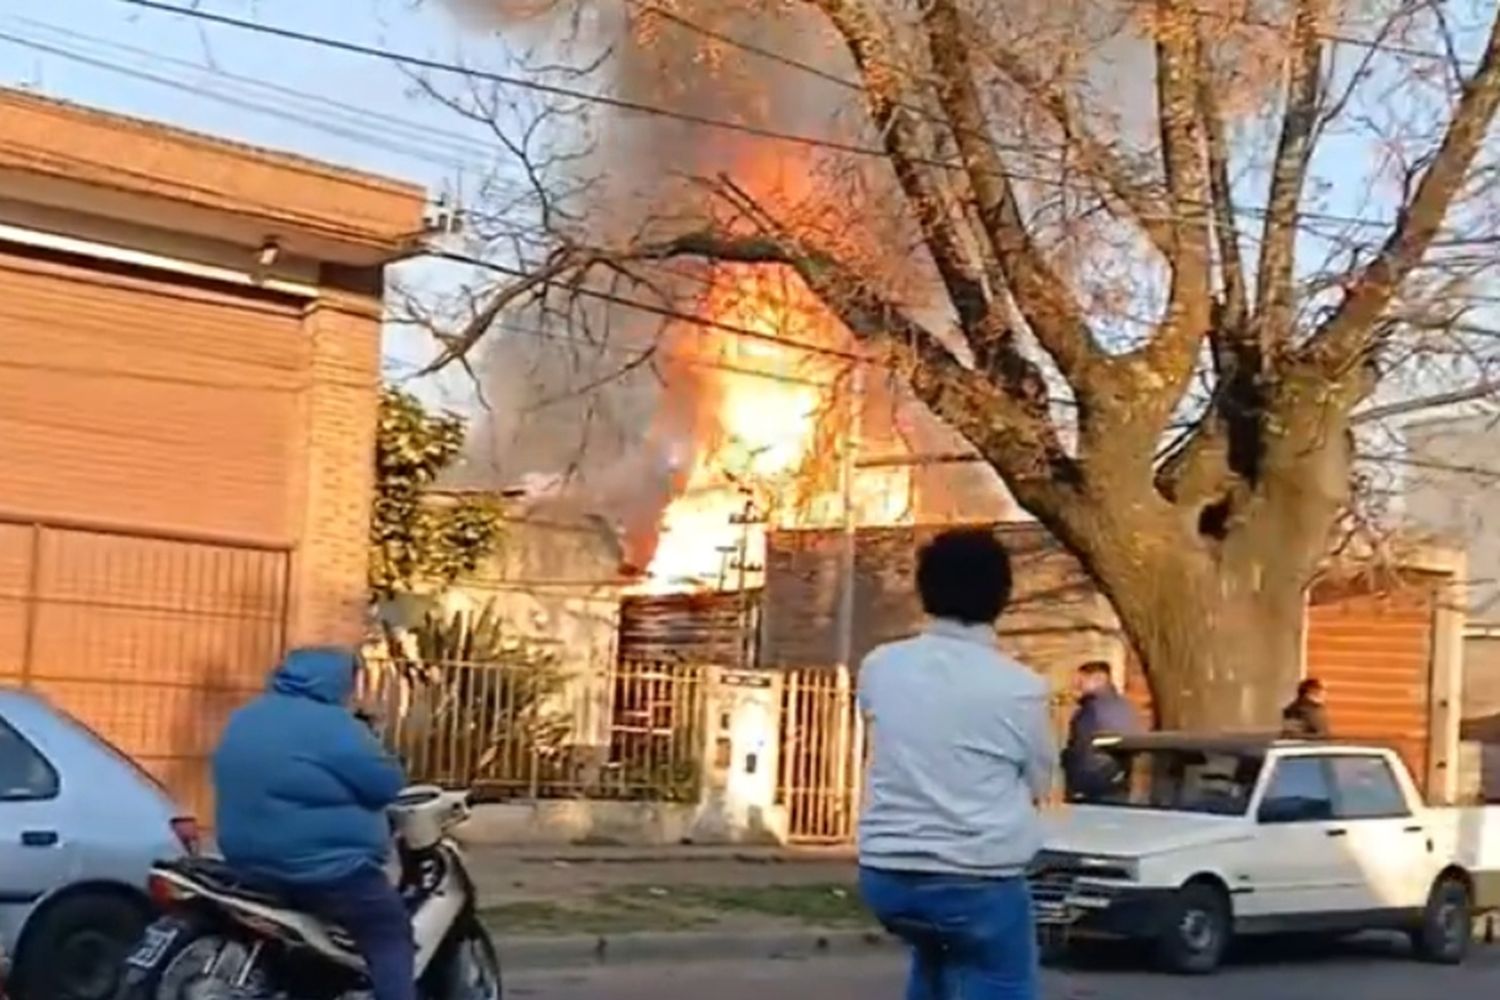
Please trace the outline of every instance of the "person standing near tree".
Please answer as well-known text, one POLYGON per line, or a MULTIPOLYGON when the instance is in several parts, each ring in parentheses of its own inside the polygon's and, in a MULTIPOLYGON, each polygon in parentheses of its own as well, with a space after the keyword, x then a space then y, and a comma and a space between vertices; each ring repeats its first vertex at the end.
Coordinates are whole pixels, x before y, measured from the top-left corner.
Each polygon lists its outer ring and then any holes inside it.
POLYGON ((954 530, 941 534, 920 552, 916 577, 922 605, 930 620, 920 635, 876 648, 861 665, 858 700, 870 723, 872 750, 865 807, 859 831, 860 885, 865 901, 884 925, 911 946, 913 957, 906 1000, 1037 1000, 1039 989, 1035 929, 1026 872, 1041 843, 1037 806, 1050 790, 1055 757, 1049 723, 1047 686, 1040 676, 999 651, 994 624, 1008 602, 1012 582, 1008 555, 991 530, 954 530))
POLYGON ((1118 776, 1118 767, 1110 757, 1095 750, 1094 741, 1102 735, 1126 736, 1138 733, 1142 727, 1135 709, 1114 685, 1112 667, 1105 661, 1090 661, 1079 667, 1075 675, 1077 706, 1070 721, 1067 741, 1062 757, 1067 799, 1098 796, 1108 791, 1118 776))
POLYGON ((1326 704, 1326 691, 1322 681, 1316 678, 1307 678, 1298 684, 1296 698, 1283 709, 1283 735, 1293 738, 1318 739, 1328 737, 1330 733, 1326 704))

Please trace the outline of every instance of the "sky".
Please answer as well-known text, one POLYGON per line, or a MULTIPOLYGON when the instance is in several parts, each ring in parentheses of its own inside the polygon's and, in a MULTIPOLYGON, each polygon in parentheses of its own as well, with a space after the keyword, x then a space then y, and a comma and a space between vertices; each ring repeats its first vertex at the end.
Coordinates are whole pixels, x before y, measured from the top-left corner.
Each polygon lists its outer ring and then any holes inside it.
MULTIPOLYGON (((255 144, 289 151, 418 183, 434 194, 461 192, 491 157, 492 145, 477 127, 415 95, 407 71, 389 61, 140 7, 121 0, 11 0, 0 6, 0 83, 255 144)), ((451 62, 484 59, 484 38, 452 17, 444 0, 167 0, 173 3, 304 32, 451 62)), ((1364 184, 1338 182, 1361 151, 1330 141, 1318 155, 1326 182, 1313 203, 1323 210, 1381 217, 1388 206, 1364 204, 1364 184)), ((387 371, 394 377, 409 373, 431 354, 429 344, 392 330, 387 338, 387 371)), ((463 375, 426 387, 423 394, 463 408, 472 400, 463 375)), ((407 284, 441 283, 441 269, 433 264, 413 264, 398 277, 407 284)))
MULTIPOLYGON (((482 137, 451 114, 412 94, 411 80, 391 62, 140 8, 117 0, 12 0, 0 6, 0 84, 261 146, 291 152, 420 184, 433 196, 456 191, 486 156, 482 137), (415 132, 370 114, 401 118, 428 133, 419 139, 415 132), (235 76, 266 82, 283 90, 256 89, 235 76)), ((297 30, 449 61, 477 40, 447 14, 440 0, 198 0, 202 9, 297 30)), ((387 372, 397 378, 424 358, 428 346, 392 331, 387 335, 387 372)), ((424 394, 458 404, 460 385, 426 385, 424 394)), ((406 264, 403 280, 420 282, 427 277, 406 264)))

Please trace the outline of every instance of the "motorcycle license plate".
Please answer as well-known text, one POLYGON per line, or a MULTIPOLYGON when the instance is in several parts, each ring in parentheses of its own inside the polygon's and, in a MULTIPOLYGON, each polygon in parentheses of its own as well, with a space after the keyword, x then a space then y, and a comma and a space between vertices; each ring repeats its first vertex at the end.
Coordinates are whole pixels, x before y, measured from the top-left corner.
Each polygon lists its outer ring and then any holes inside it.
POLYGON ((160 963, 172 945, 181 934, 181 928, 174 924, 159 924, 149 927, 133 953, 127 958, 126 963, 129 967, 144 970, 152 970, 160 963))

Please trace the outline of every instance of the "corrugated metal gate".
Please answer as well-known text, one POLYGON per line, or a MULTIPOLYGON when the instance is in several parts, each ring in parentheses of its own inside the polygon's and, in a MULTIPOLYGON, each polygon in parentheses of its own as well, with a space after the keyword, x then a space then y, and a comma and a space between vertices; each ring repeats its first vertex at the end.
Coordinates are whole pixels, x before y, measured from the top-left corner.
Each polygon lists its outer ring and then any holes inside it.
POLYGON ((305 301, 259 289, 227 289, 120 265, 40 252, 0 250, 0 322, 5 344, 0 363, 0 436, 4 436, 6 469, 0 476, 0 682, 32 686, 105 736, 167 784, 180 801, 205 819, 212 817, 206 759, 229 711, 259 688, 285 643, 291 541, 300 536, 310 344, 301 327, 305 301))
POLYGON ((1339 738, 1371 741, 1391 746, 1401 754, 1418 783, 1426 790, 1431 779, 1434 614, 1436 610, 1434 582, 1413 573, 1410 578, 1375 592, 1357 582, 1324 585, 1314 589, 1309 602, 1307 635, 1306 674, 1320 679, 1327 685, 1330 726, 1339 738))
POLYGON ((284 549, 157 535, 124 533, 80 525, 25 523, 0 519, 0 682, 36 690, 114 743, 165 784, 183 805, 207 821, 213 816, 208 759, 230 711, 264 686, 267 669, 278 659, 284 644, 290 553, 284 549))

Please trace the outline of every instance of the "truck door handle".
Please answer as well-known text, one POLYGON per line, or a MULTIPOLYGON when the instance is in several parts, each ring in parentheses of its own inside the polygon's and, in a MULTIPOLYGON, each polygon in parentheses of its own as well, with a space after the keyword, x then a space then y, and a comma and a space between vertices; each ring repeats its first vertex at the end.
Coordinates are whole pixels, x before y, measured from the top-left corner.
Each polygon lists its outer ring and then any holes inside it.
POLYGON ((23 847, 32 848, 45 848, 57 846, 60 839, 57 831, 43 830, 22 831, 20 840, 23 847))
POLYGON ((1404 828, 1403 832, 1409 834, 1420 834, 1426 831, 1422 826, 1409 826, 1404 828))
POLYGON ((1333 828, 1325 831, 1327 837, 1334 838, 1346 837, 1348 833, 1347 829, 1341 828, 1333 828))

